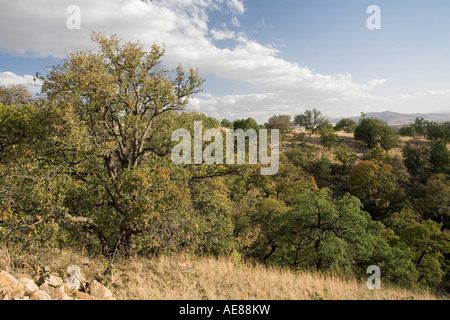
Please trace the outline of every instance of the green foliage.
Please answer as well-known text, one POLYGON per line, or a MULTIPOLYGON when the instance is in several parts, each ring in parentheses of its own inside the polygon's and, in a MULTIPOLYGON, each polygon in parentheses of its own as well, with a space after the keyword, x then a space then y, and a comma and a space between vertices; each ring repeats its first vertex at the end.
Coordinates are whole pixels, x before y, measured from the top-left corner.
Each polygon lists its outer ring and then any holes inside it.
POLYGON ((283 135, 292 131, 294 127, 294 125, 291 120, 291 116, 287 115, 280 115, 276 116, 276 115, 269 119, 267 123, 263 125, 268 129, 276 129, 280 130, 283 135))
POLYGON ((427 139, 432 140, 437 140, 439 139, 448 142, 450 138, 450 122, 447 122, 443 124, 439 124, 432 122, 427 122, 426 125, 426 133, 427 139))
POLYGON ((361 203, 356 197, 346 196, 339 200, 333 200, 330 195, 330 191, 326 189, 316 191, 306 191, 299 196, 294 205, 294 209, 281 216, 277 219, 278 228, 273 230, 276 250, 272 251, 268 261, 282 263, 290 266, 295 269, 328 271, 339 274, 345 274, 351 271, 361 275, 366 271, 359 266, 375 264, 383 267, 385 277, 392 282, 403 282, 410 283, 413 278, 415 269, 404 254, 397 249, 390 247, 386 239, 382 236, 385 231, 381 223, 372 222, 368 214, 361 210, 361 203), (397 278, 400 274, 403 277, 397 278))
POLYGON ((405 196, 397 184, 398 177, 394 174, 392 166, 374 159, 359 162, 349 175, 350 186, 352 194, 357 197, 363 202, 365 210, 369 212, 375 219, 379 219, 388 213, 397 210, 399 205, 401 208, 405 196))
POLYGON ((430 162, 432 167, 433 173, 446 173, 450 174, 450 152, 447 147, 447 141, 443 139, 436 139, 431 146, 430 155, 430 162))
POLYGON ((234 127, 232 122, 227 119, 223 119, 220 124, 222 124, 220 125, 224 128, 227 128, 232 129, 234 127))
POLYGON ((259 128, 259 126, 257 122, 253 118, 249 118, 247 119, 243 119, 235 120, 233 123, 234 130, 242 129, 242 130, 246 131, 250 129, 258 130, 259 128))
POLYGON ((351 119, 345 118, 339 121, 334 128, 335 131, 344 131, 347 133, 354 133, 357 126, 358 126, 357 122, 351 119))
POLYGON ((369 155, 363 157, 363 160, 377 160, 381 162, 386 162, 392 158, 378 145, 376 147, 372 148, 369 155))
POLYGON ((428 178, 431 173, 430 150, 427 145, 421 142, 415 141, 408 141, 403 148, 403 155, 405 167, 406 167, 413 178, 421 182, 425 182, 428 178))
POLYGON ((436 175, 432 175, 427 181, 425 185, 416 185, 415 189, 418 194, 416 194, 416 207, 423 217, 430 219, 439 223, 443 223, 445 229, 450 229, 450 182, 448 176, 441 174, 436 175))
POLYGON ((330 159, 324 156, 319 160, 319 161, 314 164, 313 169, 313 174, 317 184, 320 187, 325 187, 328 183, 331 176, 332 170, 332 164, 330 159))
POLYGON ((338 137, 332 127, 331 125, 331 127, 324 125, 319 128, 319 132, 322 144, 327 148, 330 149, 338 144, 338 137))
POLYGON ((393 129, 389 127, 387 123, 383 121, 377 119, 367 118, 368 119, 363 119, 355 130, 355 139, 363 142, 370 148, 374 148, 379 144, 383 149, 387 151, 397 146, 398 144, 398 137, 396 133, 393 129))
POLYGON ((205 121, 204 119, 203 122, 203 126, 207 128, 219 128, 221 124, 220 123, 218 120, 212 117, 206 117, 205 121))
POLYGON ((415 127, 413 126, 408 126, 400 128, 399 132, 400 136, 407 137, 414 137, 416 134, 415 127))
POLYGON ((337 160, 340 162, 341 166, 342 173, 347 174, 356 162, 356 154, 353 153, 348 145, 343 143, 344 144, 340 144, 334 151, 334 154, 337 160))
POLYGON ((322 116, 321 112, 316 109, 312 109, 314 110, 308 110, 306 111, 302 114, 295 116, 294 121, 295 125, 305 129, 312 132, 312 133, 316 133, 319 127, 329 122, 322 116))
POLYGON ((414 127, 416 134, 426 137, 426 132, 427 134, 426 127, 427 121, 426 121, 422 118, 416 118, 414 124, 411 125, 414 127))
POLYGON ((429 220, 423 223, 413 222, 404 228, 399 235, 399 243, 400 247, 405 247, 412 251, 412 260, 415 265, 419 275, 417 281, 418 285, 425 287, 434 286, 442 280, 445 274, 444 269, 445 269, 444 254, 450 253, 450 237, 441 231, 441 225, 429 220))

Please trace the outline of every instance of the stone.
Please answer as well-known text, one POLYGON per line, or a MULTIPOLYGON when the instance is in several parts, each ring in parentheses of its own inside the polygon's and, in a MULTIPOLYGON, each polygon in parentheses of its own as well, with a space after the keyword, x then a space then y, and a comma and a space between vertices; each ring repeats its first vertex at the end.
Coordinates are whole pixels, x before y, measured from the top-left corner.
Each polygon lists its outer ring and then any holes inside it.
POLYGON ((39 288, 35 283, 34 281, 28 278, 24 277, 20 278, 18 280, 24 287, 26 296, 27 295, 29 295, 38 290, 39 290, 39 288))
POLYGON ((83 292, 77 291, 76 293, 76 297, 80 300, 96 300, 92 296, 88 294, 83 292))
POLYGON ((58 276, 51 274, 50 274, 47 280, 46 280, 48 285, 52 287, 59 287, 63 285, 64 283, 64 281, 58 276))
POLYGON ((46 280, 39 288, 40 290, 45 292, 53 298, 51 299, 59 299, 61 292, 65 292, 65 288, 64 284, 58 287, 54 287, 49 285, 48 280, 46 280))
POLYGON ((41 290, 37 290, 30 296, 30 300, 52 300, 52 299, 49 294, 44 291, 41 290))
POLYGON ((24 286, 16 279, 12 276, 6 272, 2 270, 1 272, 0 270, 0 294, 6 295, 4 294, 6 294, 12 298, 16 297, 17 298, 21 298, 24 296, 25 292, 24 286))
POLYGON ((59 300, 72 300, 74 299, 70 297, 66 292, 62 291, 60 291, 57 298, 59 300))
POLYGON ((49 266, 45 266, 44 268, 44 272, 49 273, 51 272, 51 267, 49 266))
POLYGON ((89 294, 97 298, 105 300, 112 299, 113 297, 112 292, 107 288, 103 285, 95 280, 89 283, 89 294))
POLYGON ((39 287, 40 290, 46 292, 46 293, 50 293, 51 289, 50 291, 50 286, 49 286, 47 281, 44 281, 44 283, 42 283, 39 287))

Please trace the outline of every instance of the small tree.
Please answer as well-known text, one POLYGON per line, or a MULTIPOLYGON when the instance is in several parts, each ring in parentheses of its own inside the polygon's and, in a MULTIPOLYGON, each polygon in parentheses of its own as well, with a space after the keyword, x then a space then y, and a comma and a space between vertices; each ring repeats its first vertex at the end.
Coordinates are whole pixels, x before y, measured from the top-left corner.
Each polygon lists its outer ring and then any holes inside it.
POLYGON ((355 163, 357 158, 355 153, 352 152, 350 148, 347 144, 341 144, 335 149, 334 153, 336 157, 336 158, 341 164, 343 173, 348 173, 355 163))
POLYGON ((313 133, 316 133, 317 129, 322 125, 328 122, 328 120, 322 116, 321 112, 316 109, 312 109, 314 110, 309 110, 305 111, 305 113, 295 116, 294 120, 294 124, 300 127, 310 131, 313 133))
POLYGON ((259 126, 255 119, 251 118, 247 118, 249 119, 243 119, 235 120, 233 123, 234 130, 236 130, 241 129, 245 131, 251 129, 258 130, 259 128, 259 126))
POLYGON ((427 129, 426 127, 428 122, 422 118, 416 118, 414 123, 412 126, 414 127, 416 134, 421 135, 425 138, 427 133, 427 129))
POLYGON ((427 139, 432 140, 436 140, 441 139, 447 141, 450 139, 450 122, 445 123, 441 124, 438 124, 434 122, 428 122, 426 126, 427 138, 427 139))
POLYGON ((279 129, 283 135, 284 134, 291 132, 294 126, 291 120, 291 116, 289 115, 280 115, 276 116, 276 115, 269 119, 267 123, 265 123, 265 127, 268 129, 279 129))
POLYGON ((447 144, 446 140, 440 139, 434 141, 431 147, 430 156, 430 160, 434 173, 450 173, 450 152, 447 148, 447 144))
POLYGON ((334 131, 335 130, 329 129, 323 129, 319 131, 319 132, 322 144, 327 148, 330 149, 338 144, 338 137, 334 131))
POLYGON ((417 134, 416 133, 414 126, 408 126, 400 128, 399 133, 401 136, 406 137, 413 137, 417 134))
POLYGON ((367 118, 363 119, 355 130, 355 139, 363 142, 370 148, 374 148, 379 144, 386 152, 391 149, 398 145, 398 136, 394 130, 385 122, 381 120, 371 118, 367 118))
POLYGON ((344 118, 337 123, 334 129, 336 131, 344 131, 347 133, 354 133, 357 126, 358 126, 357 122, 353 120, 348 118, 344 118))
POLYGON ((223 119, 221 122, 221 126, 224 128, 227 128, 232 129, 233 127, 233 123, 227 119, 223 119))

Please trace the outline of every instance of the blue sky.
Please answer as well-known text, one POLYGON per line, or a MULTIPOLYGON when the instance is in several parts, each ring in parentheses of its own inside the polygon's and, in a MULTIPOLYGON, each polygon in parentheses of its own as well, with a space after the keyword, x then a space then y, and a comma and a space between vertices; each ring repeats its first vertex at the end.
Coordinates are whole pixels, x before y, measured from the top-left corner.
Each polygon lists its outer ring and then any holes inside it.
MULTIPOLYGON (((154 0, 150 1, 130 0, 20 0, 14 1, 0 0, 0 84, 31 83, 33 74, 45 71, 45 66, 58 64, 71 50, 91 48, 87 35, 93 30, 119 34, 126 40, 140 40, 147 48, 154 42, 165 43, 167 51, 165 62, 170 68, 178 63, 198 67, 207 80, 202 93, 192 100, 190 108, 221 119, 225 117, 231 119, 253 117, 262 123, 274 114, 298 114, 309 108, 319 108, 324 114, 336 117, 358 115, 363 112, 388 110, 407 113, 450 112, 450 0, 415 1, 411 0, 220 0, 154 0), (67 7, 75 3, 80 8, 81 30, 70 30, 66 27, 67 7), (381 8, 381 30, 368 30, 366 23, 370 15, 366 11, 371 4, 381 8)), ((30 90, 38 92, 39 86, 30 86, 30 90)))

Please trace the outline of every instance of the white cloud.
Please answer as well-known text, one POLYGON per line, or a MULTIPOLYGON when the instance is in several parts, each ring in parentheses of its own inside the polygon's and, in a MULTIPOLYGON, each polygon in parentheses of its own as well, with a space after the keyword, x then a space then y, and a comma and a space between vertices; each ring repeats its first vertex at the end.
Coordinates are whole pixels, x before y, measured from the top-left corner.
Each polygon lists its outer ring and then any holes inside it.
POLYGON ((216 29, 212 29, 210 32, 213 37, 214 40, 222 40, 235 39, 236 37, 236 35, 234 31, 227 30, 227 29, 220 30, 216 29))
POLYGON ((235 16, 233 16, 231 20, 231 21, 234 26, 239 27, 241 26, 239 21, 237 17, 235 16))
POLYGON ((17 85, 22 84, 27 86, 28 90, 32 93, 36 93, 40 92, 41 83, 40 80, 38 80, 34 81, 34 77, 30 75, 18 76, 15 74, 11 72, 0 72, 0 85, 4 86, 13 85, 17 85))
POLYGON ((234 14, 243 15, 245 12, 246 11, 244 3, 242 0, 228 0, 227 3, 227 5, 229 8, 234 14))

